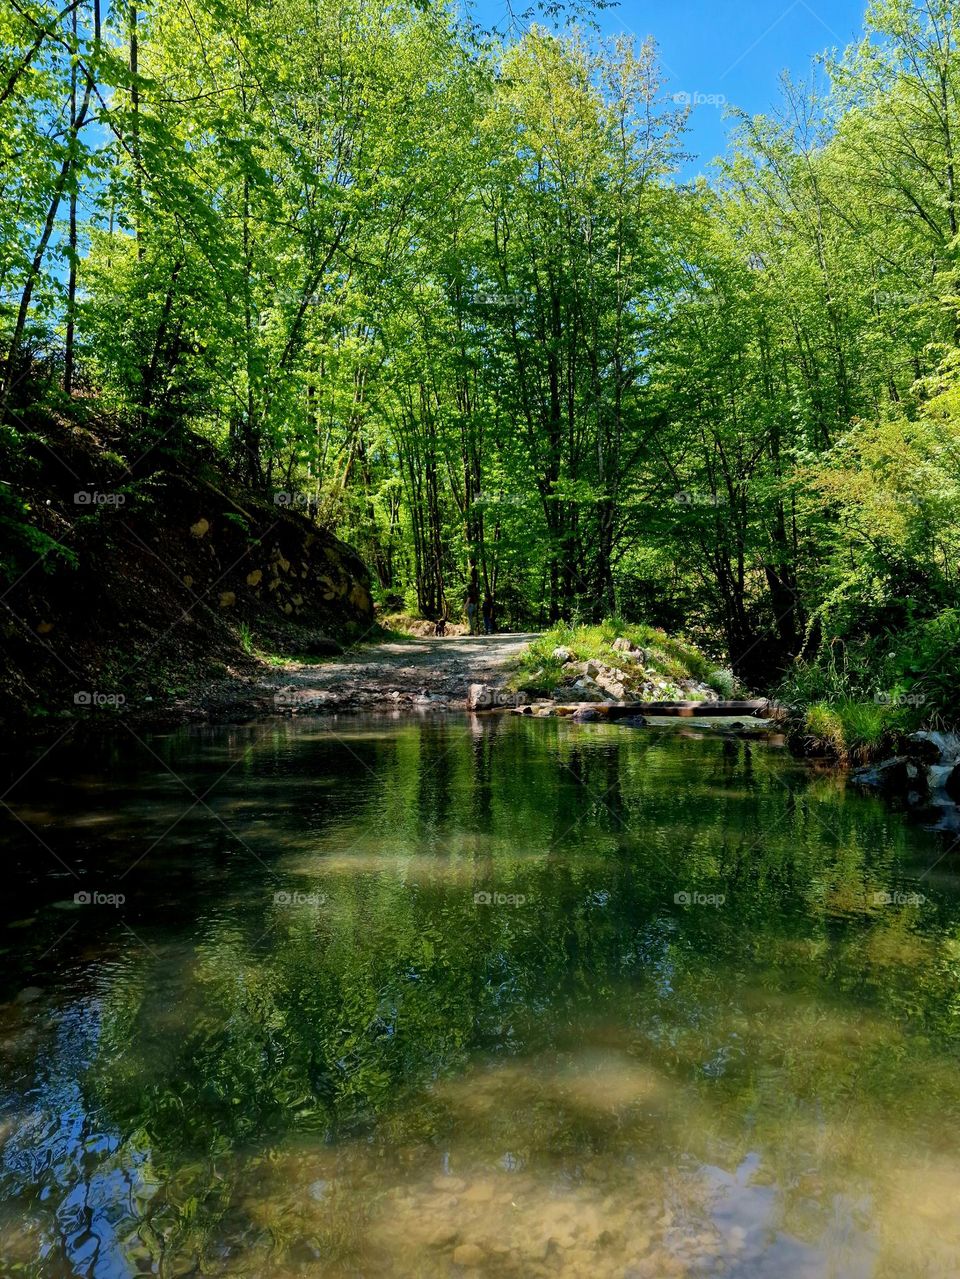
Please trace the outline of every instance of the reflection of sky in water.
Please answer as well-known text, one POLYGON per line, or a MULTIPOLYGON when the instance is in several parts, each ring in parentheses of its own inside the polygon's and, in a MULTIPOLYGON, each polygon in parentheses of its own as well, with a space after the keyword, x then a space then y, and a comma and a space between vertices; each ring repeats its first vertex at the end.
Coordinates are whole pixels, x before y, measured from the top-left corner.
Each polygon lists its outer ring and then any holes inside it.
POLYGON ((808 1276, 960 1272, 960 1161, 944 1134, 960 1113, 956 1036, 949 1016, 960 900, 948 863, 924 878, 942 850, 933 837, 758 744, 511 720, 463 727, 451 723, 350 728, 348 741, 311 723, 173 735, 156 744, 195 793, 207 792, 215 817, 185 810, 190 795, 148 757, 101 759, 91 747, 79 783, 59 756, 32 774, 18 810, 90 888, 126 893, 124 907, 69 909, 77 881, 13 826, 3 830, 14 889, 0 913, 7 982, 0 1007, 0 1273, 114 1279, 154 1272, 242 1275, 443 1275, 476 1270, 598 1278, 688 1273, 804 1279, 808 1276), (929 900, 923 909, 878 911, 869 904, 876 889, 920 886, 929 900), (677 891, 724 892, 723 909, 677 905, 677 891), (474 905, 477 890, 524 896, 523 906, 474 905), (304 894, 303 905, 277 904, 276 892, 304 894))
MULTIPOLYGON (((130 1240, 155 1188, 151 1183, 149 1152, 138 1151, 134 1143, 123 1143, 117 1134, 101 1126, 100 1115, 87 1109, 78 1080, 96 1052, 99 1010, 96 999, 70 1004, 56 1020, 49 1047, 40 1050, 35 1083, 18 1101, 26 1108, 14 1116, 15 1129, 3 1148, 0 1166, 9 1194, 33 1195, 36 1205, 20 1223, 25 1235, 36 1230, 38 1222, 50 1221, 47 1246, 56 1240, 75 1273, 105 1279, 133 1274, 127 1253, 130 1240)), ((67 1273, 53 1252, 40 1273, 67 1273)))
POLYGON ((857 1225, 865 1206, 838 1196, 835 1202, 835 1220, 826 1226, 819 1241, 805 1242, 782 1228, 783 1198, 781 1188, 753 1180, 763 1175, 761 1155, 751 1152, 733 1173, 708 1165, 700 1169, 710 1207, 710 1216, 718 1234, 735 1252, 728 1273, 738 1277, 762 1274, 790 1276, 800 1279, 815 1279, 831 1273, 842 1273, 845 1279, 865 1279, 875 1273, 877 1244, 872 1232, 857 1225))

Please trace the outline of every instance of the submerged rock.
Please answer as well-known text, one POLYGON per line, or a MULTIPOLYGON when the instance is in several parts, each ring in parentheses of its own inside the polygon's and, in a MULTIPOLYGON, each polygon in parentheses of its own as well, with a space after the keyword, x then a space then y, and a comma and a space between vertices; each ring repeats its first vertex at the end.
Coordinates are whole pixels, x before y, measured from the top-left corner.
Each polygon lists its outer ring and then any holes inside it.
POLYGON ((479 1266, 484 1262, 486 1255, 485 1251, 477 1245, 472 1243, 467 1243, 459 1246, 453 1251, 453 1262, 457 1265, 467 1267, 479 1266))
POLYGON ((455 1226, 448 1223, 437 1227, 427 1239, 428 1246, 434 1248, 442 1248, 457 1244, 459 1237, 459 1232, 455 1226))
POLYGON ((433 1180, 432 1185, 434 1189, 444 1193, 458 1194, 467 1188, 467 1182, 461 1178, 445 1174, 436 1176, 433 1180))
POLYGON ((906 793, 911 782, 916 779, 911 777, 906 757, 898 756, 868 767, 855 770, 851 775, 851 780, 860 785, 882 790, 887 793, 906 793))

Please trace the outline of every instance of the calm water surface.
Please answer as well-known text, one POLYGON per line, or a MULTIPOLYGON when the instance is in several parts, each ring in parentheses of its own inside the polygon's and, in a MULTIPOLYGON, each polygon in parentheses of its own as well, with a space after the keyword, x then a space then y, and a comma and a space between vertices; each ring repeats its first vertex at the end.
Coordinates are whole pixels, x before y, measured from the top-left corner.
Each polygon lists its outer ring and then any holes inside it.
MULTIPOLYGON (((11 789, 0 827, 6 893, 0 911, 0 1275, 51 1276, 564 1276, 914 1276, 960 1274, 960 880, 950 843, 765 744, 672 730, 453 717, 444 721, 297 721, 78 742, 69 736, 11 789)), ((12 781, 30 759, 7 760, 12 781)))

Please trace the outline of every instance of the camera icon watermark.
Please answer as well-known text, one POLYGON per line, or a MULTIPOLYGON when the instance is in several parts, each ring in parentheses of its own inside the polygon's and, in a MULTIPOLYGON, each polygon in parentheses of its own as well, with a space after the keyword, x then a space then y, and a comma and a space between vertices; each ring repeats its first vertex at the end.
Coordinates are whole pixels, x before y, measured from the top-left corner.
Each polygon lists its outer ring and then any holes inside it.
POLYGON ((873 294, 874 305, 881 306, 887 305, 900 307, 920 304, 929 300, 922 294, 917 293, 882 290, 875 290, 873 294))
POLYGON ((705 507, 718 507, 724 504, 723 499, 720 495, 700 490, 682 490, 675 493, 672 499, 675 504, 688 507, 700 506, 705 507))
POLYGON ((478 291, 472 294, 470 299, 474 305, 496 309, 510 309, 520 307, 525 301, 525 295, 518 293, 505 293, 501 294, 478 291))
POLYGON ((874 695, 874 702, 879 705, 898 707, 922 707, 926 702, 926 695, 922 693, 893 694, 882 692, 874 695))
POLYGON ((273 496, 274 506, 305 510, 316 512, 319 508, 319 500, 315 494, 309 494, 287 490, 275 492, 273 496))
POLYGON ((74 693, 72 702, 77 706, 106 707, 120 707, 126 703, 126 696, 121 693, 106 693, 95 691, 82 690, 74 693))
POLYGON ((924 894, 911 891, 909 892, 880 890, 873 893, 871 899, 873 905, 878 906, 896 905, 917 906, 924 904, 927 900, 924 894))
POLYGON ((724 304, 722 297, 698 292, 688 289, 680 289, 674 296, 674 303, 687 307, 720 309, 724 304))
POLYGON ((73 503, 79 506, 114 506, 119 507, 126 504, 126 495, 121 493, 102 493, 96 490, 81 490, 73 493, 73 503))
POLYGON ((701 91, 677 91, 672 96, 672 100, 675 105, 688 107, 704 105, 715 107, 723 107, 727 101, 726 96, 721 93, 705 93, 701 91))
POLYGON ((96 890, 90 891, 82 890, 75 893, 73 899, 74 903, 78 905, 97 905, 122 906, 126 900, 125 894, 116 893, 104 893, 96 890))
POLYGON ((682 890, 674 894, 674 903, 678 905, 691 906, 707 906, 718 908, 724 905, 726 901, 726 895, 721 893, 712 893, 708 894, 697 891, 690 891, 682 890))
POLYGON ((499 906, 504 905, 518 907, 526 904, 527 898, 524 894, 507 894, 497 891, 488 891, 483 890, 473 893, 473 903, 477 905, 499 906))
POLYGON ((274 905, 289 907, 318 907, 326 904, 327 898, 324 894, 314 893, 306 893, 298 890, 288 891, 281 890, 274 893, 273 898, 274 905))
POLYGON ((522 494, 510 492, 502 493, 490 493, 480 491, 473 500, 475 506, 490 506, 522 508, 528 504, 522 494))

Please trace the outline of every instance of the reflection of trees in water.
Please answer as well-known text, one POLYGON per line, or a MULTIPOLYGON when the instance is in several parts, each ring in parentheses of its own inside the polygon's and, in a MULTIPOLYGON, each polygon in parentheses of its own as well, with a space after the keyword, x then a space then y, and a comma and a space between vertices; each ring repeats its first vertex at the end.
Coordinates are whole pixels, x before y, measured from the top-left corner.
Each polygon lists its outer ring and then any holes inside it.
MULTIPOLYGON (((159 1188, 146 1209, 149 1253, 182 1256, 233 1240, 247 1247, 267 1229, 286 1246, 301 1232, 296 1204, 276 1184, 299 1134, 311 1159, 330 1141, 331 1175, 311 1179, 353 1188, 319 1195, 324 1248, 347 1256, 366 1235, 371 1208, 392 1178, 425 1174, 442 1146, 483 1167, 512 1150, 533 1180, 561 1176, 578 1184, 590 1159, 615 1170, 649 1159, 656 1184, 684 1159, 731 1168, 759 1148, 765 1176, 781 1187, 782 1223, 801 1237, 815 1237, 831 1195, 856 1183, 869 1193, 885 1160, 901 1158, 914 1140, 935 1141, 942 1114, 957 1112, 960 1089, 933 1045, 919 1045, 915 1028, 946 1040, 955 975, 955 912, 873 911, 863 902, 911 857, 911 835, 871 802, 842 803, 832 780, 813 782, 745 743, 684 741, 610 728, 586 735, 556 724, 491 721, 481 734, 435 723, 350 741, 353 762, 315 804, 310 787, 345 753, 326 740, 262 742, 266 793, 278 802, 273 857, 279 883, 294 865, 297 888, 327 901, 295 908, 274 905, 275 880, 259 871, 223 885, 214 909, 185 897, 181 916, 168 921, 155 959, 145 952, 113 980, 104 973, 100 1031, 83 1084, 87 1104, 127 1138, 112 1160, 119 1170, 148 1153, 159 1188), (477 1059, 514 1064, 496 1079, 505 1103, 477 1117, 469 1102, 477 1059), (723 909, 676 907, 677 890, 725 893, 723 909), (480 889, 524 896, 524 906, 477 906, 472 897, 480 889), (629 1098, 640 1071, 659 1081, 640 1106, 629 1098), (584 1048, 602 1050, 606 1067, 590 1066, 584 1048), (257 1181, 273 1187, 255 1208, 257 1181), (890 1119, 906 1088, 913 1102, 890 1119)), ((256 758, 249 776, 227 785, 225 801, 257 784, 256 758)), ((102 1158, 78 1155, 78 1179, 102 1158)))

